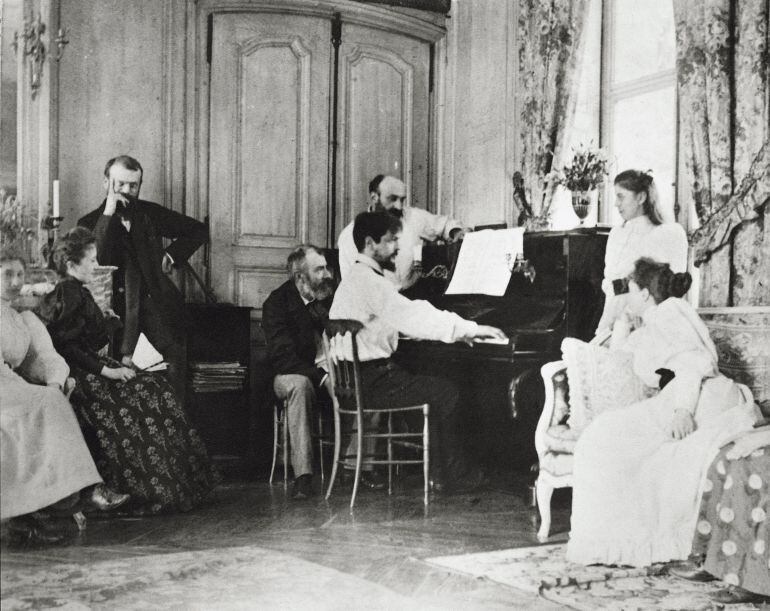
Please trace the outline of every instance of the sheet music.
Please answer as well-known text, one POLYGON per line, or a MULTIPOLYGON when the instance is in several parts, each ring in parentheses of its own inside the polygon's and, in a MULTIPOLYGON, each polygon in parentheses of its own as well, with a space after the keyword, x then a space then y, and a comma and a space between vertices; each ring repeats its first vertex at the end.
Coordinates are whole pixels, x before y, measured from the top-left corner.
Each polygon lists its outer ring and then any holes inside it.
POLYGON ((517 255, 523 254, 523 227, 512 228, 495 230, 490 229, 466 234, 464 238, 453 275, 445 294, 484 294, 494 296, 501 296, 505 293, 517 255))
POLYGON ((165 367, 161 368, 155 368, 163 362, 163 357, 148 340, 144 333, 140 333, 132 358, 132 362, 137 369, 147 371, 165 369, 165 367))

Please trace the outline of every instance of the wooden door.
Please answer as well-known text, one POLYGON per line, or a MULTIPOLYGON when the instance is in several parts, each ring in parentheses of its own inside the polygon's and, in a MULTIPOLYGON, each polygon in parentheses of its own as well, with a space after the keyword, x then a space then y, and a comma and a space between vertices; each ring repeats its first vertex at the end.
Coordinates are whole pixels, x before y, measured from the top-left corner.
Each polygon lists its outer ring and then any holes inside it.
POLYGON ((328 136, 331 49, 329 20, 318 17, 252 12, 213 15, 210 98, 209 208, 211 231, 211 284, 218 298, 259 309, 270 292, 286 280, 286 257, 293 247, 306 241, 324 246, 327 240, 328 136))
POLYGON ((405 181, 410 205, 427 208, 428 202, 429 178, 428 174, 430 99, 429 89, 430 43, 404 35, 343 22, 339 64, 339 109, 337 177, 337 196, 335 226, 336 235, 366 206, 368 182, 377 174, 392 174, 405 181))

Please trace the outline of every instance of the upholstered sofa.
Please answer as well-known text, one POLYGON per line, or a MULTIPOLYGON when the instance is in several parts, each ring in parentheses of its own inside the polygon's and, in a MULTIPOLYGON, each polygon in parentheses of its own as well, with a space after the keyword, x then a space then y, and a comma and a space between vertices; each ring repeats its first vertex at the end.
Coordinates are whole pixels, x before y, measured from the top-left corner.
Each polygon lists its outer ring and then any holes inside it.
MULTIPOLYGON (((699 314, 706 324, 717 347, 720 370, 727 376, 750 387, 765 416, 770 416, 770 307, 737 307, 733 308, 704 308, 699 310, 699 314)), ((580 432, 570 425, 569 388, 566 363, 562 360, 545 364, 541 369, 545 390, 544 406, 535 432, 535 445, 539 461, 539 469, 536 484, 536 498, 541 520, 537 538, 542 542, 548 540, 551 522, 550 506, 553 489, 572 486, 573 452, 580 432)))

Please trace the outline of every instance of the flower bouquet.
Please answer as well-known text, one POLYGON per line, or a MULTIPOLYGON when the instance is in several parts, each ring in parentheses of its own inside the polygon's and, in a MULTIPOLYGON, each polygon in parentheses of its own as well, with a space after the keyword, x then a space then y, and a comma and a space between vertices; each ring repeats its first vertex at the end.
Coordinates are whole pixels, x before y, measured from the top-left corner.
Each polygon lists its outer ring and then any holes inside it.
POLYGON ((28 263, 32 263, 36 253, 37 236, 36 223, 33 217, 27 214, 23 203, 14 195, 7 192, 5 188, 0 188, 0 246, 17 251, 19 255, 23 256, 28 263))
POLYGON ((572 192, 572 205, 582 224, 589 212, 593 195, 599 186, 603 184, 605 177, 608 173, 607 168, 607 159, 603 150, 588 148, 581 144, 577 149, 573 149, 574 153, 570 164, 557 173, 557 182, 572 192))

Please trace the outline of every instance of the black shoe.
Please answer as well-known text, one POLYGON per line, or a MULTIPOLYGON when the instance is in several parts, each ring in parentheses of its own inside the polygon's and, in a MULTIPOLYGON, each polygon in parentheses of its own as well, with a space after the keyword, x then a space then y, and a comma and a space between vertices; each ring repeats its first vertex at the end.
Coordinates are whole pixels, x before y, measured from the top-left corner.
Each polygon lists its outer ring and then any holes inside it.
POLYGON ((97 484, 92 490, 86 501, 91 508, 101 511, 110 511, 115 509, 127 502, 130 498, 130 494, 121 494, 113 491, 103 484, 97 484))
POLYGON ((293 487, 291 497, 296 500, 301 500, 309 498, 313 495, 312 482, 312 474, 304 474, 296 478, 293 487))
MULTIPOLYGON (((386 488, 387 482, 385 478, 376 471, 362 471, 359 484, 364 487, 371 490, 382 490, 386 488)), ((350 469, 345 469, 343 473, 343 481, 348 484, 352 484, 355 478, 355 471, 350 469)))
POLYGON ((697 582, 708 582, 716 579, 713 575, 703 569, 698 565, 686 562, 678 566, 668 568, 668 573, 673 576, 687 580, 697 582))
POLYGON ((730 586, 707 595, 711 600, 718 603, 726 605, 733 604, 744 604, 748 603, 755 604, 766 604, 770 603, 770 597, 755 593, 749 591, 737 586, 730 586))

